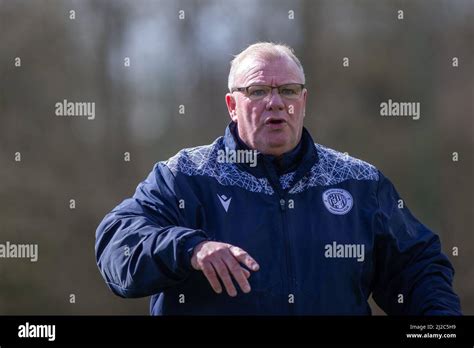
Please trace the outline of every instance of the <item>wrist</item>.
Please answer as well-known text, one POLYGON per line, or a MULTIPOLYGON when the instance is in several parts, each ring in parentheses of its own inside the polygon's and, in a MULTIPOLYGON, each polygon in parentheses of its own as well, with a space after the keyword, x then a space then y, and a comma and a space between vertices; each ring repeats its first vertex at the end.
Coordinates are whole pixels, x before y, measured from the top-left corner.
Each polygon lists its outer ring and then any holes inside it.
POLYGON ((192 259, 197 248, 197 246, 209 240, 208 238, 201 236, 196 236, 191 238, 190 238, 185 242, 184 247, 184 265, 186 269, 190 270, 194 270, 197 269, 193 266, 192 262, 192 259))

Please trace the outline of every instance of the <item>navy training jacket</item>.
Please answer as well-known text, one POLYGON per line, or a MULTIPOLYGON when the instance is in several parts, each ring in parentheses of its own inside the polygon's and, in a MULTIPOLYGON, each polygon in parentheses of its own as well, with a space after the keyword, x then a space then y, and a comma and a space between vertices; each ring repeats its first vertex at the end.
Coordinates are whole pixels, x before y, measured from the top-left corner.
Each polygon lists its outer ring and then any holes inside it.
POLYGON ((125 200, 104 217, 96 232, 96 258, 99 269, 111 290, 119 296, 132 298, 151 296, 150 310, 152 315, 371 315, 371 310, 367 301, 371 293, 379 306, 389 315, 461 315, 460 302, 452 288, 453 266, 442 252, 439 238, 412 215, 390 181, 372 165, 315 143, 304 128, 301 142, 303 154, 295 170, 279 176, 266 155, 258 154, 256 167, 246 163, 228 163, 217 158, 224 151, 238 149, 230 124, 224 135, 209 145, 182 150, 167 161, 157 163, 145 181, 139 184, 133 197, 125 200), (193 269, 190 262, 193 248, 203 240, 214 240, 240 246, 260 263, 260 270, 252 273, 249 279, 252 291, 245 295, 236 284, 238 295, 230 298, 224 290, 220 295, 215 293, 202 272, 193 269))

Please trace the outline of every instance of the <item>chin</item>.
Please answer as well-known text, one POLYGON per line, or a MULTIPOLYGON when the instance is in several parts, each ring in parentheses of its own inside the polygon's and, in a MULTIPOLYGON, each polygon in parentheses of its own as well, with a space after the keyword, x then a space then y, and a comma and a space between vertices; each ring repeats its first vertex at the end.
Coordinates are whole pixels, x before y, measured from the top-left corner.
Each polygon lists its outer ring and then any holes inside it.
POLYGON ((265 154, 276 155, 280 155, 289 150, 287 150, 289 146, 287 143, 267 143, 265 147, 265 154))
POLYGON ((267 143, 268 148, 271 148, 280 149, 289 147, 291 144, 291 140, 286 137, 282 137, 278 139, 278 137, 275 137, 275 139, 270 139, 267 143))

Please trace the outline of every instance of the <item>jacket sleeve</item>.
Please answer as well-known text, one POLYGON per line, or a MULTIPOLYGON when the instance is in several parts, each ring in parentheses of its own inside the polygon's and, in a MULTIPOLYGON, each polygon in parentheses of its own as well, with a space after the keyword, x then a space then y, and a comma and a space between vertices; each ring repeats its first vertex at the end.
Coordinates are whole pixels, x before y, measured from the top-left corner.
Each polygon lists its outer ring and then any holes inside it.
POLYGON ((123 297, 142 297, 156 294, 185 280, 192 270, 190 259, 194 246, 203 241, 209 239, 204 231, 185 227, 182 209, 179 209, 179 199, 176 195, 174 184, 174 176, 166 165, 160 162, 156 164, 146 180, 139 184, 133 197, 125 200, 104 217, 97 229, 95 250, 98 267, 107 284, 116 295, 123 297))
POLYGON ((403 208, 400 203, 400 198, 391 182, 379 172, 380 179, 378 183, 377 196, 379 207, 375 217, 375 272, 373 292, 373 297, 377 304, 389 315, 461 315, 460 302, 452 287, 452 282, 454 270, 446 255, 441 252, 441 246, 439 237, 418 221, 411 213, 403 201, 403 208))

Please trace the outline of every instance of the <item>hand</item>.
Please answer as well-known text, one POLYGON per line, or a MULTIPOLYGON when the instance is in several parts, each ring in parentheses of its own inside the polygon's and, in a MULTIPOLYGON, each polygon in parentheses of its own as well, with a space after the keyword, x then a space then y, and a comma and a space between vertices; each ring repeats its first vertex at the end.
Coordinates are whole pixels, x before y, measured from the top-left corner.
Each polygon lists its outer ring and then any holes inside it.
POLYGON ((235 279, 244 293, 251 292, 251 287, 247 280, 250 276, 250 272, 239 264, 242 263, 253 271, 257 271, 259 267, 258 263, 244 250, 231 244, 211 241, 204 241, 197 245, 194 249, 191 261, 192 267, 197 270, 201 270, 204 274, 215 292, 220 294, 222 290, 220 282, 217 276, 221 279, 229 296, 236 297, 237 291, 234 286, 230 274, 235 279))

